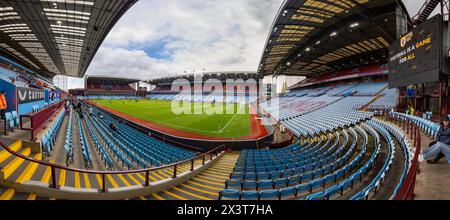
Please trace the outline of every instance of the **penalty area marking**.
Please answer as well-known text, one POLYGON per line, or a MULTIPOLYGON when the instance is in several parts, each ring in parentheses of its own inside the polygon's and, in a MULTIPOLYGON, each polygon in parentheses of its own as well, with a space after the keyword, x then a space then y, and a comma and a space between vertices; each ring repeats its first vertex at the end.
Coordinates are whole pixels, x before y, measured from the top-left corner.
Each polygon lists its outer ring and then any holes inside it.
POLYGON ((226 129, 230 123, 230 122, 234 120, 234 119, 238 114, 239 111, 238 110, 228 122, 218 133, 222 133, 224 129, 226 129))

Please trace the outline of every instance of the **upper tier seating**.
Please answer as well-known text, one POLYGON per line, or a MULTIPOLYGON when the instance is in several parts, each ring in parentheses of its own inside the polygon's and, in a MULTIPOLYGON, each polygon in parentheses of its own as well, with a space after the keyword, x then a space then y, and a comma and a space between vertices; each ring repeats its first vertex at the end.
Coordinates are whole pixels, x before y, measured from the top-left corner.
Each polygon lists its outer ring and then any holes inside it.
POLYGON ((332 97, 328 96, 312 97, 292 97, 286 98, 284 97, 280 98, 276 98, 267 102, 263 103, 259 106, 277 120, 283 120, 295 117, 312 112, 325 106, 335 102, 343 98, 341 97, 332 97))
MULTIPOLYGON (((260 106, 265 112, 270 114, 275 120, 286 120, 313 112, 326 106, 338 102, 348 95, 363 96, 372 96, 378 93, 387 86, 387 83, 383 82, 379 83, 363 83, 359 84, 353 83, 351 84, 323 87, 316 89, 306 89, 296 90, 286 94, 283 97, 275 98, 269 101, 261 103, 260 106)), ((371 99, 368 98, 367 102, 363 102, 359 103, 360 107, 370 103, 375 97, 371 99)), ((357 107, 355 104, 350 107, 357 107)), ((386 94, 390 97, 391 93, 386 94)))
POLYGON ((249 95, 251 96, 241 94, 229 96, 225 95, 221 96, 215 95, 195 95, 173 94, 164 94, 152 93, 154 94, 147 95, 146 98, 156 100, 163 100, 172 101, 170 100, 180 101, 193 102, 191 101, 198 102, 213 102, 236 103, 252 103, 257 101, 258 97, 255 95, 249 95))
POLYGON ((8 69, 4 68, 0 66, 0 79, 1 79, 8 82, 20 87, 29 87, 29 84, 26 82, 21 80, 21 77, 19 77, 18 73, 15 72, 8 69))
POLYGON ((353 108, 356 106, 370 102, 374 97, 347 97, 332 104, 311 113, 296 117, 283 120, 282 123, 297 136, 314 136, 317 134, 330 132, 337 128, 354 125, 360 121, 368 119, 372 117, 374 113, 368 112, 362 112, 353 108))
POLYGON ((104 96, 96 95, 92 95, 90 96, 77 96, 77 99, 86 100, 86 99, 97 100, 101 99, 102 100, 131 100, 142 99, 141 97, 135 96, 134 95, 124 96, 117 95, 117 96, 112 95, 110 96, 102 95, 104 96))
POLYGON ((130 92, 134 92, 134 91, 129 85, 125 84, 119 84, 111 82, 102 82, 96 83, 88 82, 87 87, 86 89, 89 91, 104 91, 116 93, 126 92, 124 93, 130 92))
POLYGON ((357 86, 350 89, 352 91, 356 92, 356 95, 360 95, 373 96, 375 95, 387 87, 387 83, 385 82, 379 82, 375 83, 364 83, 360 84, 357 86))
POLYGON ((384 91, 383 91, 380 98, 368 106, 369 109, 391 109, 395 108, 396 105, 397 107, 399 94, 397 89, 388 89, 384 91))

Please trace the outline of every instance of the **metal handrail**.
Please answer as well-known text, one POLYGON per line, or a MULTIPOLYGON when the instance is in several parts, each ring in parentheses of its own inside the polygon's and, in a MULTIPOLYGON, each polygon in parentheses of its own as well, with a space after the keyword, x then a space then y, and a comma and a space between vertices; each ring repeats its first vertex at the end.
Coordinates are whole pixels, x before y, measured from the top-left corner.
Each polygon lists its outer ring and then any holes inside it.
POLYGON ((421 151, 421 136, 420 129, 413 121, 409 120, 405 120, 387 115, 386 119, 394 120, 398 122, 400 127, 407 131, 407 135, 410 134, 410 138, 414 140, 415 154, 411 163, 411 165, 407 173, 405 180, 397 193, 394 197, 394 200, 410 200, 414 199, 414 190, 416 182, 417 174, 419 172, 419 168, 420 164, 418 160, 419 155, 421 151))
MULTIPOLYGON (((35 141, 35 135, 36 137, 35 131, 40 129, 43 125, 43 124, 36 125, 34 122, 33 118, 36 117, 37 117, 38 114, 41 114, 51 108, 56 108, 55 112, 60 108, 64 102, 64 100, 60 100, 46 107, 41 110, 40 111, 25 115, 21 115, 19 116, 20 122, 20 129, 22 130, 29 131, 31 132, 31 136, 30 140, 33 141, 35 141), (30 120, 30 128, 25 128, 24 125, 24 118, 29 118, 30 120)), ((54 113, 54 112, 52 113, 53 115, 54 113)))
POLYGON ((6 146, 0 141, 0 146, 4 148, 6 151, 15 156, 34 163, 38 163, 38 164, 51 167, 51 182, 52 182, 49 186, 50 188, 59 189, 59 186, 57 185, 55 168, 61 169, 74 172, 90 174, 97 174, 102 175, 102 186, 99 192, 107 192, 105 177, 105 175, 145 173, 145 181, 144 186, 146 187, 150 185, 149 180, 149 176, 150 172, 155 171, 161 170, 172 167, 174 168, 173 176, 172 179, 177 177, 177 166, 186 163, 191 162, 190 172, 194 170, 194 166, 195 160, 200 159, 203 161, 202 165, 206 164, 205 163, 206 155, 210 155, 210 160, 212 160, 214 155, 216 156, 225 151, 225 145, 221 145, 221 146, 207 152, 199 155, 192 158, 181 161, 163 166, 144 169, 124 171, 94 171, 67 167, 53 163, 46 162, 41 160, 34 159, 17 153, 12 150, 6 146))

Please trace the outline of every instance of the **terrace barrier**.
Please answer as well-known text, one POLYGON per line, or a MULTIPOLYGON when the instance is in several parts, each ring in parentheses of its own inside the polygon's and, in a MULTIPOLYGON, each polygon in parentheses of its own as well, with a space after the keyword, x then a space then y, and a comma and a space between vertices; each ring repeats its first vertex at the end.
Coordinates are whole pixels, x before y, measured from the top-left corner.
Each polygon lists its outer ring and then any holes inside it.
POLYGON ((64 100, 60 100, 60 101, 53 104, 37 112, 26 115, 20 115, 20 129, 23 130, 29 131, 31 132, 31 136, 30 140, 35 142, 35 138, 36 134, 45 129, 44 125, 45 125, 52 115, 62 107, 64 103, 64 100), (25 118, 28 118, 30 123, 30 127, 28 128, 25 127, 25 118))

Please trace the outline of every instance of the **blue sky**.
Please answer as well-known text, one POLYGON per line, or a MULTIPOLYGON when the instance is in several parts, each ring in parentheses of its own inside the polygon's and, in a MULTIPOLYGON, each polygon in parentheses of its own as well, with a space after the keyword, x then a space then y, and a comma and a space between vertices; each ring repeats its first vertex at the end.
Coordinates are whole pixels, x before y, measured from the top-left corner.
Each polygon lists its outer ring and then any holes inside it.
MULTIPOLYGON (((105 75, 137 78, 141 80, 178 75, 195 70, 198 72, 204 69, 208 71, 256 71, 266 42, 270 27, 283 0, 139 0, 119 21, 112 30, 101 46, 87 71, 87 75, 105 75)), ((415 14, 424 0, 404 0, 406 6, 411 14, 415 14)), ((69 79, 69 88, 79 88, 83 86, 83 79, 69 79)))

